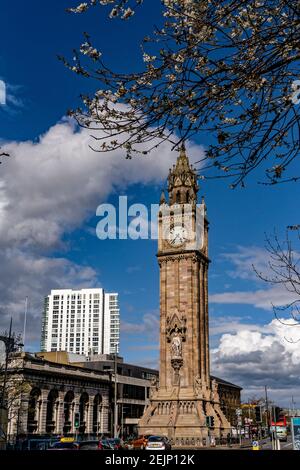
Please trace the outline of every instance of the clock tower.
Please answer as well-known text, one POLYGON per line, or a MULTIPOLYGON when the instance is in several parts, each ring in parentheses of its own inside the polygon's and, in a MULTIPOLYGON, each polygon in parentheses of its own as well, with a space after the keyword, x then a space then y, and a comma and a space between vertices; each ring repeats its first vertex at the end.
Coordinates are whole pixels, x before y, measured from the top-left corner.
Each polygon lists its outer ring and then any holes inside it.
POLYGON ((167 435, 175 445, 193 445, 200 447, 208 443, 208 435, 218 437, 229 432, 230 426, 220 408, 217 384, 210 376, 208 314, 208 223, 205 203, 197 204, 198 183, 196 171, 190 164, 184 148, 181 148, 176 164, 170 169, 168 177, 168 202, 163 191, 160 200, 160 209, 158 217, 158 251, 157 256, 160 272, 160 365, 159 382, 153 382, 150 391, 150 401, 139 423, 139 432, 145 434, 167 435), (208 420, 211 426, 207 427, 208 420))

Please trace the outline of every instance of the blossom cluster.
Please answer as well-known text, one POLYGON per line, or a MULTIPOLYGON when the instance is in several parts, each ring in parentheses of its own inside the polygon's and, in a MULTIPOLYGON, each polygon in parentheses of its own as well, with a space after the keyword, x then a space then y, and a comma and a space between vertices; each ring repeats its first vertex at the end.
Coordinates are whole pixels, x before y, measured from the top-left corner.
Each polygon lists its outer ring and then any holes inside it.
MULTIPOLYGON (((267 179, 273 184, 282 179, 289 165, 299 152, 300 143, 299 128, 299 108, 294 107, 292 83, 298 78, 299 62, 299 19, 300 7, 287 0, 251 0, 238 2, 231 0, 162 0, 164 25, 154 31, 153 36, 144 38, 142 46, 142 59, 144 71, 136 73, 115 73, 102 63, 101 53, 89 41, 82 44, 74 65, 65 64, 75 72, 89 77, 94 76, 101 84, 101 89, 92 97, 85 97, 82 109, 75 110, 73 114, 81 125, 102 129, 111 139, 111 145, 106 142, 102 150, 111 150, 123 146, 128 157, 135 153, 148 152, 160 141, 171 140, 175 147, 196 134, 203 132, 210 132, 214 140, 208 149, 206 157, 207 168, 234 177, 233 185, 242 184, 249 173, 259 166, 266 163, 265 172, 267 179), (80 55, 98 62, 93 74, 82 63, 80 55)), ((109 6, 111 18, 129 19, 142 0, 91 0, 80 5, 72 11, 79 13, 96 6, 109 6)))

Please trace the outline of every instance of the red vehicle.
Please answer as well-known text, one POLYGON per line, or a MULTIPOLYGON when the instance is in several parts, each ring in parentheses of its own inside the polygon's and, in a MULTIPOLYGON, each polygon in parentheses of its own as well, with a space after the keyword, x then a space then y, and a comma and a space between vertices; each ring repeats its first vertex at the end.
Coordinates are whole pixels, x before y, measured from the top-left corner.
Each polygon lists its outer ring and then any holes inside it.
POLYGON ((287 424, 286 416, 282 414, 280 416, 279 414, 278 420, 276 422, 272 420, 271 423, 272 426, 285 426, 286 428, 287 424))
POLYGON ((148 438, 151 436, 149 435, 142 435, 132 440, 131 443, 133 449, 138 449, 142 450, 145 449, 148 441, 148 438))

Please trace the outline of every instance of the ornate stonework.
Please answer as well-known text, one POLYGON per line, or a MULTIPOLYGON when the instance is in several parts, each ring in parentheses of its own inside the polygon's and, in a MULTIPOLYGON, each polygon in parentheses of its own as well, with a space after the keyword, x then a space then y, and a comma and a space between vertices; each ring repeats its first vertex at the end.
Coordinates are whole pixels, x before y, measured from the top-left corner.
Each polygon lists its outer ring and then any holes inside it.
POLYGON ((220 407, 217 382, 210 378, 208 318, 208 222, 205 215, 203 241, 201 248, 190 249, 189 241, 184 238, 185 234, 184 230, 173 230, 183 227, 183 216, 185 204, 189 203, 188 222, 190 227, 196 227, 197 177, 195 170, 190 165, 184 149, 182 149, 176 163, 170 171, 168 179, 169 205, 163 192, 161 199, 161 208, 158 221, 159 230, 158 251, 157 257, 160 270, 160 372, 159 381, 151 389, 149 405, 139 423, 140 434, 165 434, 177 445, 190 445, 201 446, 207 444, 209 435, 217 437, 228 433, 230 425, 220 407), (165 235, 166 218, 174 234, 170 241, 165 235), (206 425, 206 416, 214 416, 214 428, 208 429, 206 425))

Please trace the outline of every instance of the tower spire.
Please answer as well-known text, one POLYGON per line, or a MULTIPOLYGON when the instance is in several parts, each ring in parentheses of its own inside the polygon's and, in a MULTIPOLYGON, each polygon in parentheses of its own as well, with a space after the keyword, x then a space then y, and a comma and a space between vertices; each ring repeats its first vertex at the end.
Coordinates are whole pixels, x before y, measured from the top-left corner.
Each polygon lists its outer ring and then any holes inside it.
POLYGON ((175 164, 169 173, 168 180, 168 188, 170 204, 181 203, 185 204, 197 201, 197 194, 198 190, 197 179, 197 175, 195 171, 190 164, 189 159, 187 155, 185 146, 186 145, 182 144, 175 164))

